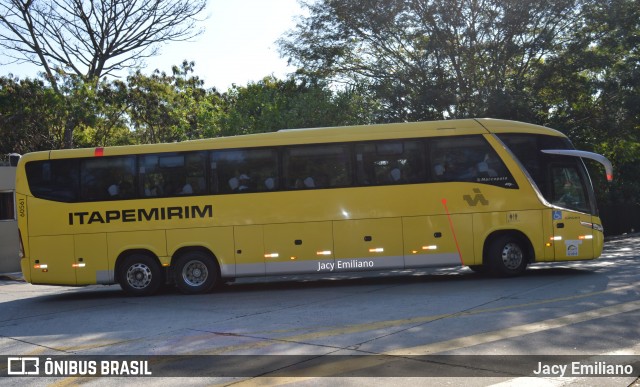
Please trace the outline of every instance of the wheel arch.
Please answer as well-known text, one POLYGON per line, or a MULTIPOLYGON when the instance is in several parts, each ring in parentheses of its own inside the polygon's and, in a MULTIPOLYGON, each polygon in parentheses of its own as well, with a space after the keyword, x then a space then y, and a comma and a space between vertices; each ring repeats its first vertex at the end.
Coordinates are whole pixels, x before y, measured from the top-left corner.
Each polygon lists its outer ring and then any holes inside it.
POLYGON ((221 273, 220 265, 220 261, 215 254, 208 248, 203 246, 193 245, 190 246, 183 246, 177 249, 171 256, 171 267, 173 267, 175 260, 179 257, 187 253, 194 252, 200 252, 210 256, 212 260, 216 263, 219 277, 221 273))

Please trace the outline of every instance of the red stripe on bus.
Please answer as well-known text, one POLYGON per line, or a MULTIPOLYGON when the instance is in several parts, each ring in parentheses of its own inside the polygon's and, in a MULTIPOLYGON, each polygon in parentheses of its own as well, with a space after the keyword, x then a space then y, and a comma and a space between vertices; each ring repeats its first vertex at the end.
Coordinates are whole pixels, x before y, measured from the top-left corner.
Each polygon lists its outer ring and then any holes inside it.
POLYGON ((442 201, 443 206, 449 222, 450 228, 452 232, 455 244, 459 255, 461 265, 462 263, 463 265, 463 261, 460 248, 455 231, 451 216, 450 215, 447 205, 447 200, 443 198, 442 201))

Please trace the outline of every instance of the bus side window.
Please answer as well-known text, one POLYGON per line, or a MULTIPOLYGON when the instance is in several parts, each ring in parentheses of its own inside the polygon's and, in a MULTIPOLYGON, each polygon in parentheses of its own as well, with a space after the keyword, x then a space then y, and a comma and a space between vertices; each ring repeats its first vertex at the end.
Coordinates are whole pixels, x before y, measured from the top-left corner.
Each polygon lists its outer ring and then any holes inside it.
POLYGON ((419 183, 427 180, 424 165, 424 152, 422 140, 407 140, 405 141, 382 141, 356 144, 357 181, 359 185, 374 185, 419 183))
POLYGON ((196 195, 206 193, 206 164, 207 156, 205 152, 191 152, 185 154, 185 161, 184 174, 185 178, 181 190, 177 193, 180 195, 196 195))
POLYGON ((81 161, 80 168, 81 200, 90 201, 128 198, 132 198, 137 196, 135 172, 135 156, 127 156, 125 157, 112 157, 88 158, 81 161))
POLYGON ((342 187, 351 185, 352 181, 351 162, 349 146, 345 144, 324 144, 322 145, 305 145, 290 147, 285 150, 284 155, 284 171, 287 188, 292 189, 308 189, 342 187))
POLYGON ((498 155, 485 139, 480 136, 459 136, 457 137, 445 137, 433 139, 429 141, 431 160, 431 172, 435 181, 444 182, 474 182, 512 188, 517 187, 514 179, 498 155))
POLYGON ((79 169, 77 160, 72 159, 68 160, 62 159, 61 160, 39 161, 30 162, 26 166, 26 171, 30 189, 34 196, 45 199, 63 202, 73 202, 78 199, 79 187, 79 169))
POLYGON ((278 189, 279 185, 277 150, 269 148, 257 148, 253 149, 243 149, 212 151, 210 155, 210 181, 212 192, 226 194, 270 191, 278 189))

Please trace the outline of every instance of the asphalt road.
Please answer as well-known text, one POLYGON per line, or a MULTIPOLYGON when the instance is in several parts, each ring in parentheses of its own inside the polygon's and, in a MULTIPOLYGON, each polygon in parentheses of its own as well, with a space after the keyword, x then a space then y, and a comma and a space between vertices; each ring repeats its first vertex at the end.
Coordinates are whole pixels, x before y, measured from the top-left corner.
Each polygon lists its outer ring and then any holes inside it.
POLYGON ((0 385, 109 385, 118 384, 163 385, 397 385, 553 385, 628 386, 637 382, 640 363, 636 363, 632 375, 597 377, 582 374, 559 377, 560 365, 552 370, 551 365, 560 361, 598 364, 640 360, 640 234, 607 241, 603 256, 596 261, 532 265, 523 277, 504 279, 489 278, 472 273, 468 268, 249 279, 239 281, 209 295, 185 296, 171 288, 154 297, 141 298, 127 297, 118 286, 92 286, 83 288, 36 286, 6 277, 0 277, 0 355, 4 355, 0 369, 0 385), (132 355, 131 359, 148 361, 151 371, 176 378, 109 378, 89 376, 7 377, 6 356, 63 359, 117 359, 109 355, 132 355), (534 378, 533 372, 549 363, 548 372, 534 378), (236 367, 237 372, 218 372, 236 367), (195 357, 177 355, 209 355, 195 357))

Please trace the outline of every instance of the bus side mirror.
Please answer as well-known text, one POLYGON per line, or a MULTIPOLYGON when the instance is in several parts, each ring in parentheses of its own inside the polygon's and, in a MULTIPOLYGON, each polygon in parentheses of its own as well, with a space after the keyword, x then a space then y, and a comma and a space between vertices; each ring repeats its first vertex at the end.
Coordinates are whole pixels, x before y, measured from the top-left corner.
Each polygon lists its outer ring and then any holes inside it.
POLYGON ((611 162, 607 158, 602 155, 596 153, 584 151, 576 150, 571 150, 561 149, 559 150, 541 150, 542 153, 560 155, 577 157, 586 158, 597 161, 605 167, 606 177, 608 182, 613 182, 613 168, 611 162))

